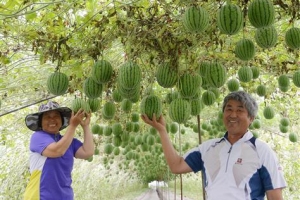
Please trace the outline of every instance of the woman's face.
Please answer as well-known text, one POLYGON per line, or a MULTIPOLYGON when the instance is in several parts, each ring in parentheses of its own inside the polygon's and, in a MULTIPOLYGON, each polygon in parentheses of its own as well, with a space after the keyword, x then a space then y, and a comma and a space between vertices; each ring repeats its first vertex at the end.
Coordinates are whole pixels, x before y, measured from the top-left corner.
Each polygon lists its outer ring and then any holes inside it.
POLYGON ((44 113, 43 112, 42 121, 42 130, 44 130, 46 132, 55 134, 58 133, 60 128, 61 128, 62 124, 62 120, 61 115, 59 111, 48 111, 44 113))

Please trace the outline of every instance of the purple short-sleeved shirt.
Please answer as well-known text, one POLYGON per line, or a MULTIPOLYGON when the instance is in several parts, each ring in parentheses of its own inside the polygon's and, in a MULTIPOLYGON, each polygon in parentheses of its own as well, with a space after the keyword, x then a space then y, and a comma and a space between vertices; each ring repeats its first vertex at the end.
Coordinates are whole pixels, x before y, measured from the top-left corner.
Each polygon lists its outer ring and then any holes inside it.
POLYGON ((50 134, 46 132, 42 131, 37 131, 31 136, 30 147, 30 170, 31 176, 25 192, 24 200, 29 200, 33 199, 38 200, 51 200, 55 199, 60 200, 73 200, 74 196, 73 191, 71 185, 72 181, 71 174, 73 167, 74 159, 76 151, 82 146, 82 142, 75 138, 73 140, 70 146, 64 155, 60 157, 54 158, 49 158, 42 155, 42 153, 47 146, 54 142, 58 141, 63 137, 59 134, 50 134))

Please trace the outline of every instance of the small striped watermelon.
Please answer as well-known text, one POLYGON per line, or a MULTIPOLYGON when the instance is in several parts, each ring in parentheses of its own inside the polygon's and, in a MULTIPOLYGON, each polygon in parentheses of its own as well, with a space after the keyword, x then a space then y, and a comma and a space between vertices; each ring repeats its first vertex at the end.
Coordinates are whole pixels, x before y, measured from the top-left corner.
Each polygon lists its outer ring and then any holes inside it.
POLYGON ((114 146, 113 154, 116 155, 118 155, 120 152, 119 146, 120 147, 122 143, 121 135, 120 137, 121 133, 120 135, 115 135, 115 133, 112 139, 112 142, 114 146))
POLYGON ((48 77, 47 82, 47 88, 50 93, 56 95, 64 95, 68 88, 69 82, 67 75, 63 73, 59 72, 54 72, 48 77))
MULTIPOLYGON (((225 67, 218 62, 212 62, 207 70, 207 74, 206 79, 209 85, 213 87, 219 88, 219 87, 223 86, 226 81, 227 78, 226 71, 225 67)), ((204 83, 204 78, 203 81, 204 83)))
POLYGON ((134 112, 132 113, 131 114, 131 121, 134 122, 139 122, 139 117, 140 119, 139 113, 135 112, 134 112))
MULTIPOLYGON (((115 146, 113 150, 113 155, 118 156, 119 155, 121 151, 119 147, 117 146, 115 146)), ((122 143, 121 142, 121 144, 122 144, 122 143)))
POLYGON ((88 102, 80 98, 76 98, 72 100, 71 105, 71 109, 74 113, 78 112, 79 109, 83 109, 84 111, 89 113, 90 112, 91 112, 90 106, 88 102))
POLYGON ((290 87, 290 81, 289 77, 285 74, 281 74, 283 75, 280 75, 278 79, 278 83, 279 89, 283 92, 287 92, 290 87))
POLYGON ((238 76, 240 81, 243 82, 249 82, 251 81, 253 77, 253 73, 250 67, 248 66, 245 66, 241 67, 238 71, 238 76))
POLYGON ((106 125, 105 127, 104 125, 103 131, 103 135, 107 136, 111 136, 112 134, 112 129, 111 125, 106 125))
POLYGON ((274 108, 270 106, 266 106, 263 110, 263 114, 266 119, 270 119, 274 118, 275 114, 275 112, 274 108))
POLYGON ((143 143, 142 136, 140 135, 136 135, 134 140, 134 144, 137 145, 141 145, 143 143))
POLYGON ((282 117, 280 120, 280 125, 285 126, 289 126, 290 122, 289 118, 285 117, 282 117))
POLYGON ((143 97, 143 98, 140 104, 140 113, 146 115, 150 119, 154 118, 153 117, 154 114, 157 120, 161 115, 162 113, 162 102, 160 98, 158 96, 154 95, 150 95, 143 97))
POLYGON ((300 70, 299 70, 294 73, 292 78, 293 82, 296 87, 300 87, 300 70))
POLYGON ((118 81, 122 87, 126 88, 127 89, 131 89, 137 86, 140 82, 142 78, 142 74, 141 71, 140 66, 135 63, 131 61, 129 61, 120 66, 119 71, 118 77, 118 81))
POLYGON ((132 131, 136 133, 138 133, 140 130, 140 124, 138 123, 131 122, 133 123, 133 130, 132 131))
POLYGON ((116 122, 111 125, 112 129, 112 133, 116 136, 118 136, 122 134, 123 132, 123 128, 120 122, 116 122))
POLYGON ((267 89, 265 85, 259 85, 258 87, 257 85, 256 92, 258 95, 259 96, 263 97, 266 96, 267 92, 267 89))
POLYGON ((280 132, 285 133, 287 133, 289 129, 289 127, 287 126, 282 126, 280 123, 279 128, 280 132))
POLYGON ((202 83, 201 88, 205 89, 205 90, 209 89, 210 85, 210 83, 208 81, 207 75, 206 77, 202 77, 202 83))
POLYGON ((82 105, 84 100, 80 98, 76 98, 72 100, 71 105, 71 109, 74 113, 78 112, 78 110, 82 108, 82 105))
POLYGON ((147 143, 150 147, 151 146, 155 144, 155 136, 150 134, 149 134, 147 138, 147 143))
POLYGON ((114 118, 116 111, 116 107, 114 103, 110 101, 108 101, 103 105, 102 110, 102 115, 104 119, 109 120, 114 118))
POLYGON ((99 134, 100 135, 101 130, 101 126, 98 124, 93 124, 91 128, 91 132, 94 134, 99 134))
POLYGON ((88 103, 91 110, 91 112, 95 112, 99 110, 100 109, 100 105, 101 103, 100 99, 96 98, 91 98, 90 100, 90 97, 87 101, 87 103, 88 103))
POLYGON ((202 79, 200 75, 198 74, 192 74, 188 72, 184 72, 180 77, 178 83, 178 90, 181 96, 186 99, 189 99, 195 96, 201 85, 202 81, 202 79))
POLYGON ((120 102, 124 99, 123 98, 118 89, 114 89, 112 93, 112 97, 115 102, 120 102))
POLYGON ((255 66, 251 66, 251 68, 253 75, 253 79, 257 79, 259 77, 260 73, 260 72, 259 68, 255 66))
POLYGON ((222 6, 219 10, 217 14, 217 25, 221 32, 222 33, 229 35, 233 35, 238 33, 241 29, 243 26, 243 15, 242 11, 239 6, 230 3, 226 3, 228 4, 222 6))
POLYGON ((256 28, 259 28, 266 27, 273 24, 275 19, 275 11, 274 6, 271 0, 254 0, 252 1, 251 1, 249 6, 248 9, 248 17, 251 24, 252 25, 256 28))
POLYGON ((109 155, 113 152, 114 148, 114 146, 110 143, 108 143, 104 145, 104 153, 108 155, 109 155))
POLYGON ((251 127, 255 128, 256 129, 260 129, 261 127, 261 120, 257 119, 254 119, 251 125, 251 127))
POLYGON ((267 27, 263 27, 256 30, 255 36, 255 40, 258 45, 259 46, 264 49, 268 49, 273 47, 276 45, 278 38, 278 36, 276 28, 272 25, 271 25, 267 27))
POLYGON ((131 111, 133 103, 128 99, 123 99, 121 103, 121 108, 125 113, 129 113, 131 111))
POLYGON ((190 101, 191 107, 191 115, 195 116, 199 114, 200 114, 200 113, 203 109, 205 106, 201 99, 202 98, 195 98, 197 99, 193 99, 190 101))
POLYGON ((205 8, 201 7, 196 7, 195 6, 188 8, 185 12, 183 18, 183 24, 187 31, 192 32, 202 32, 206 30, 208 26, 209 22, 209 15, 205 8))
POLYGON ((191 114, 191 107, 190 103, 186 100, 181 98, 179 98, 174 100, 170 103, 169 110, 169 117, 173 120, 171 121, 176 122, 180 124, 185 123, 189 118, 191 114))
POLYGON ((174 66, 169 63, 163 63, 163 64, 157 67, 156 76, 156 80, 159 85, 164 88, 172 88, 177 83, 178 77, 178 67, 176 66, 174 66))
POLYGON ((92 77, 94 81, 100 84, 107 83, 111 78, 113 73, 113 69, 111 63, 105 60, 99 60, 101 61, 96 61, 92 67, 91 73, 91 77, 92 77))
POLYGON ((215 93, 209 90, 206 90, 208 91, 203 92, 202 97, 201 96, 202 102, 205 104, 203 105, 209 106, 214 104, 216 100, 216 98, 215 93))
POLYGON ((230 92, 237 91, 239 90, 240 85, 239 81, 235 78, 233 78, 227 81, 227 86, 230 92))
POLYGON ((300 28, 294 27, 291 28, 286 32, 285 37, 285 41, 288 47, 292 49, 299 49, 300 47, 300 28))
POLYGON ((289 134, 289 140, 294 143, 298 141, 298 135, 296 133, 292 132, 290 133, 289 134))
POLYGON ((100 97, 101 93, 102 95, 103 85, 98 83, 91 77, 87 77, 84 81, 83 86, 83 90, 85 94, 88 98, 96 98, 100 97))
POLYGON ((210 66, 210 62, 206 61, 202 61, 199 66, 197 70, 201 77, 205 77, 207 72, 207 70, 210 66))
POLYGON ((239 40, 236 45, 235 48, 235 56, 244 61, 248 61, 252 59, 254 57, 255 53, 255 46, 252 40, 244 38, 240 40, 239 40))
POLYGON ((170 131, 172 134, 176 134, 178 131, 179 130, 178 123, 174 122, 173 121, 170 125, 170 131))
POLYGON ((141 87, 140 82, 137 83, 134 87, 130 88, 123 87, 125 86, 118 80, 117 83, 117 89, 121 96, 124 98, 130 99, 137 96, 138 95, 139 95, 141 87))
POLYGON ((218 99, 221 93, 220 92, 219 88, 212 87, 211 86, 208 90, 213 92, 215 95, 216 99, 218 99))

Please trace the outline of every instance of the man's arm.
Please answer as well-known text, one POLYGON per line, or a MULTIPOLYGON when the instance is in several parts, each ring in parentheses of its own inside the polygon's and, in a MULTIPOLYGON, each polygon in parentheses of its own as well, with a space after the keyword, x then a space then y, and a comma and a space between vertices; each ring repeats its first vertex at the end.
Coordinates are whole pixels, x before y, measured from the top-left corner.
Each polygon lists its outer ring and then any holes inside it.
POLYGON ((276 188, 278 189, 270 190, 266 191, 267 199, 270 200, 283 200, 282 192, 282 188, 276 188))
POLYGON ((152 120, 147 117, 146 115, 142 115, 141 117, 143 121, 156 129, 159 133, 161 140, 163 152, 170 169, 172 173, 178 174, 192 172, 192 170, 187 164, 184 160, 177 152, 174 148, 172 143, 168 135, 166 128, 166 124, 164 120, 163 116, 160 116, 158 120, 156 119, 155 114, 152 119, 152 120))

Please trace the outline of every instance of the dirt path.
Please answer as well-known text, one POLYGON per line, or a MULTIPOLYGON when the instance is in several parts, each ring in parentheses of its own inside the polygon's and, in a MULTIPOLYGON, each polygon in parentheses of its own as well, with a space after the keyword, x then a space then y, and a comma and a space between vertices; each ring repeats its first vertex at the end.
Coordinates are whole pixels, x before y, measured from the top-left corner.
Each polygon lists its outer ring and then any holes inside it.
POLYGON ((156 189, 149 188, 148 190, 133 200, 160 200, 159 195, 158 197, 158 193, 156 189))
POLYGON ((161 190, 160 188, 159 192, 161 199, 162 200, 194 200, 187 197, 184 196, 183 194, 182 198, 180 194, 176 194, 175 196, 174 192, 170 191, 167 189, 161 190))
POLYGON ((138 197, 133 200, 194 200, 183 196, 182 199, 180 194, 175 196, 174 193, 166 189, 162 190, 161 189, 157 190, 155 189, 149 188, 149 190, 148 190, 142 194, 138 197))

